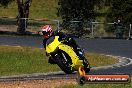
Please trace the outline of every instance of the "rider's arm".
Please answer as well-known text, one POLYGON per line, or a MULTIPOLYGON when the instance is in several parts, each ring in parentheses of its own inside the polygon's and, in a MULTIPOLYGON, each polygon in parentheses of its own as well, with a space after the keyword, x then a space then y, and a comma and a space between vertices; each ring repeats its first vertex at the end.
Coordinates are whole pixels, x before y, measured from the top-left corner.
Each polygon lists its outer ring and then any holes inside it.
POLYGON ((48 40, 44 39, 43 40, 43 45, 46 50, 46 41, 48 40))

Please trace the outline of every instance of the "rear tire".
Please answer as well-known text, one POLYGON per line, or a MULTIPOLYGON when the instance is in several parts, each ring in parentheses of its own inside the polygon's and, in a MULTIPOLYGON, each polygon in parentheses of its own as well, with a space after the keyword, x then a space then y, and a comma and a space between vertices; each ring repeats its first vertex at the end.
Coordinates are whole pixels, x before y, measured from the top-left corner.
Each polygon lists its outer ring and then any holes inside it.
POLYGON ((73 68, 71 67, 72 63, 72 61, 68 54, 63 51, 60 51, 59 53, 55 55, 57 64, 66 74, 70 74, 74 72, 73 68))
POLYGON ((85 57, 83 57, 83 61, 84 69, 86 73, 89 73, 90 69, 90 65, 88 61, 85 57))
POLYGON ((85 56, 79 56, 80 60, 83 60, 84 69, 86 73, 89 73, 90 69, 91 68, 89 63, 87 59, 86 60, 85 56))
POLYGON ((90 69, 90 65, 86 58, 84 57, 83 63, 85 72, 88 73, 89 73, 90 69))

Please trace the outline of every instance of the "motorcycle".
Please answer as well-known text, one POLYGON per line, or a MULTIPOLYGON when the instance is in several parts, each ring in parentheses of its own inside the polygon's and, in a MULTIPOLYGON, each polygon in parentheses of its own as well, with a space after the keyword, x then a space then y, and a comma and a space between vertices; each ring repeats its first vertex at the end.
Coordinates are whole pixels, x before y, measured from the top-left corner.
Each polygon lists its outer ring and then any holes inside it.
POLYGON ((63 71, 67 74, 70 74, 74 72, 74 71, 78 71, 78 70, 81 65, 84 69, 87 74, 90 70, 90 65, 88 61, 85 57, 84 52, 85 51, 80 48, 78 49, 75 48, 75 42, 73 38, 57 30, 56 32, 55 30, 54 36, 51 37, 47 40, 46 45, 46 53, 48 57, 49 55, 50 59, 51 60, 57 64, 61 69, 63 71))

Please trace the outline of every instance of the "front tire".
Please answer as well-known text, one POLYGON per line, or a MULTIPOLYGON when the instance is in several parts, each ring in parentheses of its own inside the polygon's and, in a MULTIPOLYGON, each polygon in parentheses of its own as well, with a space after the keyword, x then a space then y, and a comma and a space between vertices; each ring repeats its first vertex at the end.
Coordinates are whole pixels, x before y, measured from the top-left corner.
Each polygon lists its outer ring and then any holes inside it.
POLYGON ((59 53, 55 55, 57 64, 66 74, 70 74, 74 72, 73 68, 71 67, 72 63, 72 61, 68 54, 63 51, 59 52, 59 53))

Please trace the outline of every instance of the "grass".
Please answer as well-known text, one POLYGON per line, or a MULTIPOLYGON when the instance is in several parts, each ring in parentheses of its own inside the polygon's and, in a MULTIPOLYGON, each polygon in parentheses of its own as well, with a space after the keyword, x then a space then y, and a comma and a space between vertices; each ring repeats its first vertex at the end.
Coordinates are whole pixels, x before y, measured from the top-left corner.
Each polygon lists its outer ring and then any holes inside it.
MULTIPOLYGON (((31 7, 30 6, 30 11, 29 18, 40 19, 40 18, 43 19, 41 18, 54 19, 59 19, 59 17, 57 17, 56 12, 57 14, 57 9, 56 9, 58 5, 58 0, 38 0, 40 1, 36 0, 32 0, 31 7)), ((0 16, 1 17, 5 16, 8 17, 16 17, 18 14, 18 10, 16 0, 14 1, 10 4, 9 3, 8 7, 4 8, 5 7, 0 7, 0 13, 1 11, 0 16)))
POLYGON ((58 87, 60 88, 132 88, 132 82, 129 84, 130 83, 126 84, 86 84, 82 86, 76 85, 78 84, 72 85, 66 85, 58 87))
POLYGON ((47 71, 49 72, 61 70, 56 66, 52 65, 48 64, 48 63, 45 57, 44 52, 43 50, 35 48, 19 47, 2 46, 0 46, 0 47, 0 75, 11 75, 24 74, 28 73, 28 74, 32 73, 47 72, 47 71))
MULTIPOLYGON (((0 46, 0 76, 7 75, 11 75, 26 74, 35 73, 48 72, 59 71, 60 69, 57 65, 53 65, 49 64, 46 58, 44 50, 42 49, 30 47, 23 47, 7 46, 0 46)), ((112 58, 96 54, 88 53, 87 55, 86 53, 86 58, 90 58, 88 59, 92 67, 105 65, 112 64, 116 63, 118 61, 112 58)))
POLYGON ((103 66, 107 65, 111 65, 118 62, 118 60, 117 59, 113 59, 113 58, 107 56, 94 53, 86 53, 86 55, 85 55, 88 59, 90 63, 91 66, 94 67, 103 66))
MULTIPOLYGON (((32 1, 29 13, 29 18, 34 19, 47 19, 52 20, 56 19, 58 20, 62 20, 60 16, 59 18, 57 15, 58 1, 60 0, 38 0, 40 1, 36 0, 32 0, 32 1)), ((18 13, 18 9, 16 1, 13 1, 12 3, 7 6, 9 7, 3 8, 5 7, 0 7, 0 17, 6 16, 7 17, 17 17, 18 13)), ((96 16, 96 20, 100 22, 100 21, 103 22, 104 22, 106 18, 105 18, 107 11, 110 8, 106 6, 107 7, 104 7, 100 9, 97 7, 95 7, 95 11, 100 14, 97 18, 96 16)), ((109 35, 105 32, 104 27, 105 27, 104 24, 100 24, 102 25, 96 25, 98 26, 94 29, 98 29, 98 30, 94 32, 94 37, 105 37, 109 35)), ((37 22, 33 21, 32 20, 32 23, 30 19, 28 26, 29 27, 30 25, 30 28, 27 29, 33 29, 34 31, 38 31, 39 28, 40 30, 41 25, 47 24, 43 22, 44 23, 42 23, 38 21, 37 22)), ((1 24, 4 25, 16 25, 16 21, 15 21, 12 19, 0 19, 0 26, 1 24)))
MULTIPOLYGON (((57 11, 58 4, 58 0, 38 0, 40 1, 36 0, 32 0, 32 2, 30 8, 29 14, 29 18, 34 19, 47 19, 49 20, 62 19, 56 15, 57 11)), ((11 30, 10 25, 16 25, 16 19, 12 19, 15 18, 16 18, 18 14, 18 9, 17 5, 16 0, 13 1, 13 2, 8 5, 9 6, 5 8, 1 6, 0 6, 0 25, 4 25, 6 28, 7 30, 7 28, 11 30), (1 18, 1 17, 14 17, 12 18, 1 18), (9 25, 9 27, 6 26, 9 25)), ((31 29, 35 31, 38 31, 42 25, 44 25, 48 23, 49 23, 49 22, 40 21, 30 20, 29 19, 28 27, 27 31, 31 29)), ((52 22, 51 21, 50 24, 54 23, 52 22)), ((17 28, 13 28, 16 29, 17 31, 17 28)))

